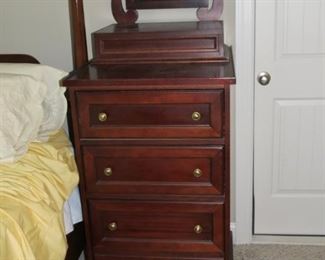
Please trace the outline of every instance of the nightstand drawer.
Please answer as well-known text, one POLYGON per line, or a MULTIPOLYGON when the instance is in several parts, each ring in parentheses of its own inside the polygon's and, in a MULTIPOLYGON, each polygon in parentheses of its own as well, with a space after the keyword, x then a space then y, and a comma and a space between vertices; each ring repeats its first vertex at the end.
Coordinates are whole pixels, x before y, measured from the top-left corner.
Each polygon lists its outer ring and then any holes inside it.
POLYGON ((189 256, 193 257, 204 258, 223 256, 224 250, 224 245, 223 234, 224 236, 223 204, 187 202, 180 203, 174 202, 132 201, 89 201, 91 215, 90 217, 92 237, 92 245, 95 256, 106 255, 141 256, 156 256, 173 257, 173 259, 189 256))
POLYGON ((223 194, 224 178, 224 146, 194 147, 183 146, 167 147, 148 147, 144 146, 122 147, 124 146, 112 147, 84 146, 83 149, 85 175, 87 192, 102 194, 156 194, 191 195, 219 195, 223 194))
POLYGON ((199 137, 206 138, 223 136, 224 95, 223 90, 215 90, 213 91, 128 91, 77 92, 77 98, 80 136, 84 138, 123 138, 127 137, 134 138, 166 138, 199 137))

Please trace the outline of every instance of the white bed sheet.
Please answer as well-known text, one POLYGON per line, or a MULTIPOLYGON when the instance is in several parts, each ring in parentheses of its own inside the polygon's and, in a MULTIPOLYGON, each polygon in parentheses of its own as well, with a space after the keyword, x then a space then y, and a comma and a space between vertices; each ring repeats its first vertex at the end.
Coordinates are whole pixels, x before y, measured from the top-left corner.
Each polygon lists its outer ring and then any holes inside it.
POLYGON ((64 221, 66 234, 68 234, 74 230, 74 229, 73 225, 82 221, 83 221, 81 206, 80 195, 78 187, 76 187, 72 192, 69 198, 64 204, 64 221))

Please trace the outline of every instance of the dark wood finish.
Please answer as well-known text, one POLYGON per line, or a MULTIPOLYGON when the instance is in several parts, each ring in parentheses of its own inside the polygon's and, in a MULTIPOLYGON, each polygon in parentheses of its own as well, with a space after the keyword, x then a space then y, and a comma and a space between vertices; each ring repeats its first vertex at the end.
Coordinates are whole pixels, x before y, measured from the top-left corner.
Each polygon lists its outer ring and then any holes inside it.
POLYGON ((100 197, 101 193, 112 194, 150 194, 191 195, 195 194, 210 195, 223 195, 224 172, 224 153, 223 146, 200 147, 194 146, 174 146, 162 147, 138 146, 134 147, 116 146, 106 146, 102 147, 94 146, 85 146, 83 149, 84 158, 83 158, 86 175, 86 191, 100 197), (112 173, 109 177, 105 175, 105 169, 111 168, 112 173), (198 169, 202 172, 201 176, 195 176, 194 171, 198 169))
POLYGON ((94 58, 93 63, 138 63, 167 62, 171 63, 178 62, 215 62, 219 61, 223 62, 228 59, 225 55, 223 39, 223 23, 220 21, 208 21, 204 22, 182 22, 160 23, 147 23, 126 27, 114 24, 93 33, 94 49, 94 58))
POLYGON ((111 0, 111 6, 112 12, 114 19, 119 23, 117 24, 128 25, 133 24, 137 21, 138 17, 138 12, 135 10, 129 10, 125 11, 122 4, 122 0, 111 0))
MULTIPOLYGON (((97 255, 96 258, 96 260, 108 260, 106 259, 113 260, 152 260, 172 260, 178 259, 181 260, 209 260, 209 258, 199 259, 195 257, 178 258, 168 257, 156 257, 152 258, 150 255, 149 257, 143 256, 140 258, 136 256, 119 256, 117 255, 113 256, 109 256, 109 258, 106 257, 108 256, 102 255, 97 255)), ((215 260, 222 260, 225 258, 221 257, 216 257, 212 259, 215 260)))
MULTIPOLYGON (((229 157, 229 84, 234 81, 233 74, 229 73, 229 78, 213 78, 212 83, 207 84, 203 75, 207 75, 204 69, 198 79, 199 84, 190 85, 191 78, 185 80, 184 75, 175 81, 175 76, 172 70, 167 78, 168 70, 164 72, 165 78, 161 77, 153 81, 156 85, 151 85, 149 90, 146 85, 139 84, 152 76, 154 70, 132 77, 132 66, 137 73, 137 66, 130 65, 104 66, 91 66, 87 69, 94 69, 94 74, 82 74, 84 69, 72 74, 64 82, 70 92, 74 122, 74 129, 77 147, 77 155, 79 168, 83 173, 81 177, 82 181, 84 207, 88 208, 89 204, 88 199, 108 199, 104 204, 109 204, 112 199, 122 199, 131 203, 150 198, 158 202, 160 201, 185 203, 193 200, 202 203, 220 203, 224 204, 223 232, 215 230, 218 235, 222 235, 225 244, 223 248, 224 256, 212 256, 211 259, 230 259, 230 217, 229 196, 230 192, 229 157), (160 92, 174 96, 174 100, 179 100, 177 93, 185 93, 193 95, 193 100, 189 100, 189 105, 203 93, 222 93, 222 112, 224 120, 222 126, 222 138, 209 137, 205 139, 184 139, 184 135, 173 139, 153 136, 149 140, 144 131, 142 138, 137 137, 119 138, 110 135, 110 131, 104 130, 101 138, 96 131, 86 138, 81 138, 87 125, 81 122, 90 122, 86 112, 91 102, 104 104, 111 103, 112 105, 129 104, 135 103, 132 97, 136 93, 145 104, 151 104, 161 97, 160 104, 164 104, 164 95, 160 96, 160 92), (163 162, 172 157, 172 163, 167 164, 173 169, 172 164, 176 164, 177 178, 182 178, 187 166, 181 167, 185 162, 184 158, 191 156, 195 163, 194 151, 202 147, 202 149, 213 149, 212 143, 217 143, 223 146, 223 159, 219 158, 217 161, 222 163, 224 171, 221 177, 221 169, 211 170, 211 175, 223 182, 222 188, 217 189, 221 195, 213 195, 208 187, 195 187, 190 190, 187 186, 192 183, 188 181, 180 188, 176 178, 173 185, 169 185, 168 180, 171 175, 162 176, 155 180, 153 176, 148 173, 140 171, 147 168, 158 166, 160 176, 166 168, 162 168, 163 162), (116 163, 114 172, 122 175, 115 176, 116 180, 110 183, 109 177, 103 179, 102 171, 104 167, 109 167, 111 163, 116 163), (131 75, 125 74, 129 79, 124 84, 114 85, 109 82, 117 82, 115 76, 123 75, 126 69, 130 71, 131 75), (178 157, 183 159, 176 161, 173 147, 178 147, 179 153, 187 151, 188 155, 178 157), (146 156, 157 156, 157 161, 148 162, 146 156), (170 90, 173 89, 188 89, 191 91, 170 90), (143 183, 147 180, 152 181, 147 186, 143 183), (158 182, 156 188, 149 185, 158 182), (213 85, 216 79, 219 85, 213 85), (92 96, 92 102, 87 99, 92 96), (106 81, 108 77, 112 81, 106 81), (190 149, 195 145, 196 149, 190 149), (165 182, 159 182, 165 178, 165 182), (220 85, 222 81, 225 85, 220 85), (123 160, 119 159, 123 155, 123 160), (95 77, 89 78, 90 75, 95 77)), ((110 247, 103 247, 105 254, 98 254, 98 248, 93 247, 91 236, 94 226, 86 216, 87 222, 89 247, 88 252, 89 259, 132 259, 132 256, 107 255, 110 247)), ((134 252, 131 243, 122 245, 117 241, 113 248, 120 248, 123 253, 126 249, 134 252)), ((200 259, 200 254, 189 254, 186 259, 200 259)), ((144 259, 151 258, 143 252, 140 247, 138 254, 144 259)), ((160 244, 148 239, 147 244, 153 243, 157 251, 160 244)), ((159 116, 163 110, 159 110, 156 121, 167 119, 159 116)), ((182 259, 182 254, 178 255, 175 251, 171 250, 178 259, 182 259)), ((219 65, 225 71, 230 64, 219 65)), ((93 209, 89 208, 86 214, 93 214, 93 209)), ((205 252, 199 243, 196 248, 205 252)), ((131 123, 134 115, 128 114, 131 123)), ((124 121, 120 126, 122 131, 123 125, 129 122, 124 121)), ((156 65, 166 69, 165 65, 156 65)), ((97 128, 106 128, 105 124, 97 128)), ((146 133, 150 136, 151 132, 149 129, 146 133)), ((133 132, 130 127, 129 134, 133 132)), ((207 167, 203 163, 202 168, 207 167)), ((201 259, 209 259, 207 256, 201 259)), ((162 124, 156 128, 161 128, 162 124)), ((119 131, 115 131, 117 136, 119 131)), ((180 209, 184 208, 180 204, 180 209)), ((193 66, 197 68, 201 66, 193 66)))
POLYGON ((140 91, 114 92, 78 93, 77 97, 79 117, 80 136, 84 138, 90 137, 113 138, 111 137, 154 138, 207 137, 222 137, 223 123, 223 90, 211 91, 191 92, 185 91, 164 91, 148 92, 140 91), (101 122, 98 118, 98 114, 105 112, 109 118, 105 122, 101 122), (191 116, 196 112, 200 113, 202 119, 195 121, 191 116))
MULTIPOLYGON (((215 21, 220 19, 223 11, 223 0, 213 0, 212 6, 209 10, 207 6, 207 0, 170 0, 166 1, 158 0, 153 1, 147 0, 127 0, 127 5, 130 10, 124 11, 121 0, 112 0, 111 3, 113 16, 118 23, 122 25, 134 25, 138 18, 138 14, 136 8, 144 9, 157 8, 173 8, 196 7, 200 7, 196 13, 200 21, 215 21)), ((69 0, 71 27, 72 46, 74 61, 74 67, 79 68, 88 62, 88 58, 86 37, 84 15, 83 0, 69 0)))
POLYGON ((206 8, 201 8, 197 10, 197 16, 199 20, 204 21, 215 21, 220 19, 223 12, 224 5, 223 0, 213 0, 212 5, 212 6, 210 9, 206 8))
MULTIPOLYGON (((85 223, 81 222, 74 225, 74 229, 73 232, 69 233, 67 236, 68 249, 66 255, 65 260, 78 260, 81 253, 84 250, 85 246, 85 241, 84 224, 85 223)), ((34 57, 29 55, 23 54, 0 54, 0 63, 24 63, 39 64, 39 61, 34 57)))
POLYGON ((173 8, 199 8, 203 7, 207 8, 209 5, 209 0, 126 0, 126 5, 127 9, 134 9, 132 10, 141 9, 154 9, 173 8))
POLYGON ((105 255, 109 260, 110 256, 141 257, 165 257, 175 259, 187 259, 187 257, 196 257, 196 259, 213 259, 224 256, 224 246, 223 233, 224 229, 223 216, 223 204, 209 203, 185 202, 170 202, 148 201, 129 202, 113 201, 99 201, 91 200, 89 202, 91 211, 92 227, 93 225, 92 233, 95 256, 105 255), (111 222, 117 223, 117 229, 111 232, 108 227, 111 222), (195 225, 201 225, 203 230, 199 234, 194 231, 195 225))
POLYGON ((26 63, 39 64, 39 61, 35 58, 32 56, 24 54, 0 54, 0 63, 26 63))
POLYGON ((79 68, 88 63, 88 57, 86 37, 85 24, 84 15, 83 0, 69 0, 70 13, 71 35, 72 45, 73 61, 75 69, 79 68))
MULTIPOLYGON (((140 258, 136 256, 120 256, 116 255, 107 257, 108 256, 102 255, 96 255, 96 260, 108 260, 106 259, 113 260, 153 260, 169 260, 173 259, 184 260, 209 260, 209 258, 199 259, 196 257, 177 258, 169 257, 156 257, 152 258, 150 255, 149 257, 143 256, 140 258)), ((222 260, 225 258, 221 257, 214 257, 213 260, 222 260)))
POLYGON ((87 239, 87 259, 153 259, 232 260, 230 221, 230 86, 235 80, 231 49, 223 44, 223 27, 221 22, 164 23, 152 24, 134 24, 137 18, 136 9, 179 7, 197 7, 200 20, 217 20, 222 12, 223 2, 219 0, 213 2, 211 9, 207 8, 207 1, 131 0, 126 3, 128 12, 123 10, 121 1, 112 1, 113 13, 119 24, 110 26, 94 33, 94 61, 72 73, 62 83, 69 88, 77 161, 80 172, 81 191, 87 239), (204 232, 195 235, 194 225, 202 225, 204 232), (108 231, 111 222, 116 222, 118 227, 116 231, 108 231), (192 112, 200 112, 200 120, 192 120, 192 112), (197 178, 193 175, 195 169, 200 169, 203 174, 197 178), (99 113, 106 113, 107 119, 99 120, 99 113))
MULTIPOLYGON (((89 138, 81 138, 80 141, 81 145, 95 145, 99 147, 109 145, 126 145, 124 144, 135 146, 139 145, 154 146, 170 146, 175 145, 175 138, 153 139, 145 139, 123 138, 104 138, 106 139, 100 138, 95 139, 89 138), (97 141, 100 140, 100 142, 97 141)), ((213 145, 217 146, 225 144, 224 138, 210 139, 212 138, 183 138, 181 139, 177 139, 177 144, 184 146, 189 145, 213 145)))
POLYGON ((122 0, 112 0, 112 12, 114 17, 118 24, 127 25, 133 25, 137 22, 138 16, 137 9, 150 9, 173 8, 199 8, 197 11, 197 16, 200 21, 214 21, 219 20, 222 14, 223 10, 223 0, 212 0, 212 5, 210 10, 208 6, 209 2, 208 0, 126 0, 126 5, 127 11, 125 11, 122 4, 122 0))
POLYGON ((232 239, 230 228, 230 221, 231 217, 230 212, 230 196, 231 192, 230 187, 231 187, 230 164, 230 85, 226 85, 225 88, 225 126, 224 124, 225 130, 225 170, 226 174, 225 175, 224 184, 226 199, 224 216, 225 222, 225 227, 229 230, 224 233, 224 239, 226 242, 225 260, 226 259, 233 260, 232 253, 232 239))
POLYGON ((199 89, 197 88, 209 89, 224 88, 225 84, 235 84, 234 69, 230 47, 225 47, 226 56, 229 57, 229 62, 219 63, 186 63, 182 64, 176 63, 136 64, 108 64, 98 65, 90 64, 70 74, 64 82, 65 86, 74 87, 78 89, 85 89, 92 85, 92 90, 102 90, 104 85, 106 89, 115 90, 127 90, 138 89, 140 84, 142 89, 199 89))

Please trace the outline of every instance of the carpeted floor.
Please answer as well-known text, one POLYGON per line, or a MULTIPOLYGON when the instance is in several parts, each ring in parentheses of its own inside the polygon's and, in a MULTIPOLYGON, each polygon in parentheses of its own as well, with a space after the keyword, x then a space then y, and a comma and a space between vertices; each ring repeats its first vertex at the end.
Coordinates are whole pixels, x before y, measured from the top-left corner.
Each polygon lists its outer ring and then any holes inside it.
POLYGON ((269 245, 253 244, 251 245, 240 245, 234 247, 234 260, 325 260, 325 246, 316 246, 294 245, 269 245))

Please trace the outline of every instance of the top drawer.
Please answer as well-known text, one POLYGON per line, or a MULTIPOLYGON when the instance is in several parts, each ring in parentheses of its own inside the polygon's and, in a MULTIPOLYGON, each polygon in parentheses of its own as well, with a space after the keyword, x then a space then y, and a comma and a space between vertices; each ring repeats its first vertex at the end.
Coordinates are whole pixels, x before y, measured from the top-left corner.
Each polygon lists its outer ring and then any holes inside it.
POLYGON ((179 138, 196 137, 201 138, 222 137, 223 131, 224 95, 223 90, 215 90, 213 91, 107 91, 87 92, 83 91, 77 93, 77 102, 79 117, 79 129, 81 138, 90 138, 92 137, 103 138, 179 138))

